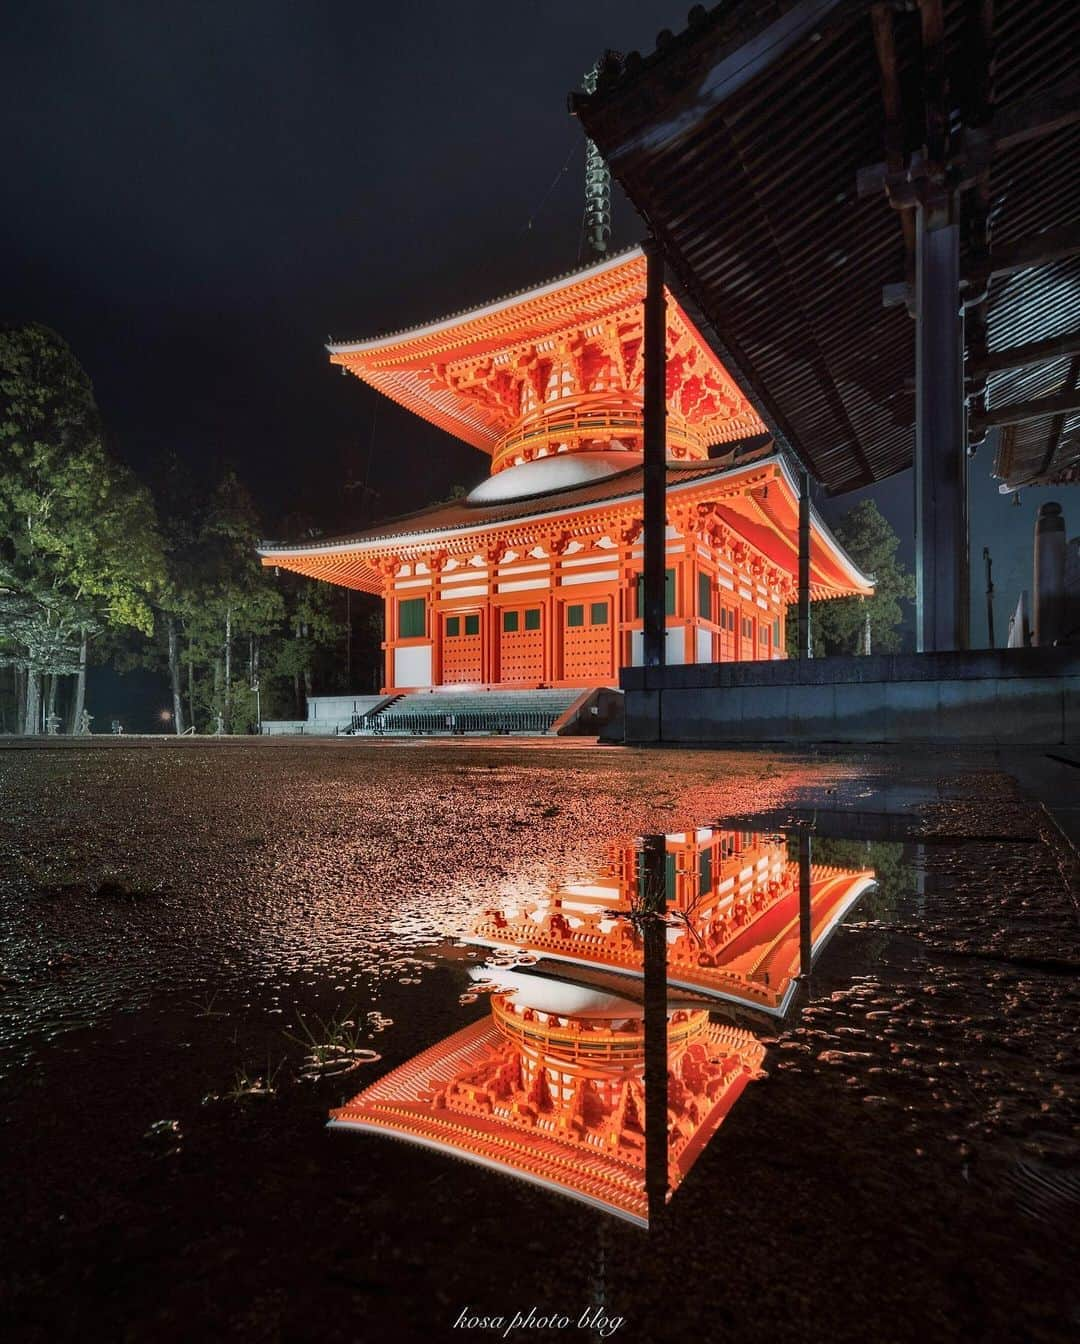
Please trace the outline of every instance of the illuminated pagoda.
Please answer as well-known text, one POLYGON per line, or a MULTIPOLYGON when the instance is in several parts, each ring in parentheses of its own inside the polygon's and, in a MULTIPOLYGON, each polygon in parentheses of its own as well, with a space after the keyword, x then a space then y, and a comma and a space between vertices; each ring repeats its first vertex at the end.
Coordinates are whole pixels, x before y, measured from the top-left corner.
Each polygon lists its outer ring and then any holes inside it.
MULTIPOLYGON (((468 495, 341 538, 260 548, 263 563, 381 596, 385 604, 386 694, 442 687, 573 688, 615 684, 619 667, 642 663, 641 634, 644 255, 636 248, 545 284, 449 318, 395 334, 329 346, 331 360, 398 403, 490 456, 490 475, 468 495)), ((755 410, 676 299, 668 293, 666 326, 668 491, 666 659, 673 664, 785 657, 784 611, 795 595, 798 501, 796 483, 755 410)), ((872 593, 872 587, 815 515, 812 520, 812 599, 872 593)))
MULTIPOLYGON (((645 1029, 641 1004, 599 990, 518 973, 513 986, 491 994, 491 1016, 460 1031, 391 1072, 331 1114, 330 1125, 386 1133, 504 1171, 574 1197, 646 1226, 645 1029)), ((667 1026, 667 1189, 672 1194, 750 1080, 759 1075, 765 1048, 746 1030, 710 1021, 707 1009, 679 1007, 669 1012, 667 1026)))
POLYGON ((799 906, 800 864, 788 860, 784 840, 751 832, 703 829, 662 838, 663 893, 648 893, 642 851, 631 841, 612 847, 607 864, 591 883, 560 887, 539 903, 505 905, 485 912, 467 941, 498 946, 504 954, 472 974, 491 994, 491 1013, 398 1067, 331 1114, 331 1127, 367 1130, 431 1147, 557 1190, 647 1227, 651 1212, 646 1169, 657 1160, 646 1142, 647 1032, 645 1016, 651 966, 644 947, 645 922, 658 914, 662 925, 659 1016, 667 1034, 659 1061, 666 1152, 659 1153, 665 1200, 674 1193, 749 1081, 760 1076, 765 1048, 749 1030, 710 1019, 711 1000, 727 1000, 777 1017, 788 1009, 798 985, 838 924, 874 880, 874 873, 807 865, 809 903, 799 906))
MULTIPOLYGON (((784 838, 756 833, 704 828, 664 837, 663 903, 667 913, 667 983, 782 1017, 790 1005, 801 969, 799 865, 789 860, 784 838)), ((640 850, 629 841, 612 847, 606 868, 590 883, 558 887, 538 901, 487 909, 474 926, 469 940, 481 945, 518 948, 559 961, 635 975, 642 974, 641 936, 633 916, 646 899, 640 850)), ((815 959, 843 918, 875 880, 874 873, 814 865, 809 871, 809 947, 815 959)))

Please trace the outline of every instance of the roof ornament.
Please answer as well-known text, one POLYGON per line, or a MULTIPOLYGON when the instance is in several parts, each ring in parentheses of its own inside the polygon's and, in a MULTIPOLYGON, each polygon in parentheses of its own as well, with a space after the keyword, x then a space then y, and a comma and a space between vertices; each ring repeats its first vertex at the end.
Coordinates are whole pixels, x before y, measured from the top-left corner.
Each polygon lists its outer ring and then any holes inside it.
MULTIPOLYGON (((584 234, 589 248, 599 259, 607 256, 612 232, 611 217, 611 178, 608 166, 595 143, 590 139, 586 141, 584 234)), ((614 54, 606 51, 584 78, 584 91, 591 94, 596 91, 599 74, 614 54)))

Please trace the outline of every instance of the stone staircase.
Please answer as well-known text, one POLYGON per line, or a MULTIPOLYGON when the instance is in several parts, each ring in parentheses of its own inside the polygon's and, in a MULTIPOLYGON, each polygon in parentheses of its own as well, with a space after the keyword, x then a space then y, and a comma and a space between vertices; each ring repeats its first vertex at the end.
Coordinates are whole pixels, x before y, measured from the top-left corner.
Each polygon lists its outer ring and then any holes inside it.
POLYGON ((358 729, 374 711, 391 703, 393 698, 377 694, 365 695, 344 695, 311 697, 308 702, 308 717, 303 720, 263 720, 262 733, 271 735, 298 734, 313 736, 334 736, 358 729))
POLYGON ((362 730, 377 735, 426 735, 455 736, 471 734, 551 735, 556 724, 577 702, 590 693, 588 688, 533 690, 483 690, 457 691, 444 689, 411 693, 401 696, 364 720, 362 730))

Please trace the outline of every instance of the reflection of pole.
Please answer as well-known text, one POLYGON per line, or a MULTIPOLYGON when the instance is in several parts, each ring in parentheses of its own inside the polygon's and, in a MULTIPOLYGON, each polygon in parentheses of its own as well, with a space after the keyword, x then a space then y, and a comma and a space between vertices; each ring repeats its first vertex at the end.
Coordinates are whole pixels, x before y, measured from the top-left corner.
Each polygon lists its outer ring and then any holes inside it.
POLYGON ((650 1227, 665 1208, 668 1189, 668 1131, 667 1127, 668 1083, 666 952, 666 886, 665 879, 666 853, 664 836, 650 836, 643 843, 640 891, 644 962, 645 1094, 645 1186, 650 1227))
POLYGON ((798 849, 799 891, 800 977, 806 981, 809 990, 809 980, 812 969, 812 941, 810 892, 811 888, 811 836, 808 827, 804 826, 799 829, 798 849))
POLYGON ((993 597, 994 591, 992 579, 992 560, 990 551, 988 547, 983 547, 983 557, 985 566, 986 586, 986 600, 988 635, 988 648, 993 649, 995 644, 993 597))

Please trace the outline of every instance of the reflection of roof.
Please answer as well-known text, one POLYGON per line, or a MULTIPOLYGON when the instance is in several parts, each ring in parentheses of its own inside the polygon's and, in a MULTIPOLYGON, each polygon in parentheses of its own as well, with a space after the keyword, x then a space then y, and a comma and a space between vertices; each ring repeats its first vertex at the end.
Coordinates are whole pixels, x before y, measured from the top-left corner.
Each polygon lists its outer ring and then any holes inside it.
MULTIPOLYGON (((720 947, 710 941, 707 926, 693 925, 694 912, 688 912, 688 924, 695 932, 682 932, 677 924, 678 942, 669 941, 667 976, 671 990, 685 990, 729 1001, 782 1017, 791 1005, 800 971, 800 940, 797 865, 788 862, 775 891, 766 888, 774 869, 760 870, 755 895, 760 902, 745 925, 736 926, 720 947)), ((556 927, 551 908, 537 921, 532 907, 501 923, 487 914, 479 920, 469 940, 483 946, 518 947, 551 959, 589 967, 605 968, 636 976, 643 975, 643 953, 625 921, 607 920, 607 926, 585 918, 577 926, 556 927)), ((839 924, 876 879, 869 870, 858 872, 815 867, 811 874, 811 957, 816 959, 839 924)), ((629 909, 629 895, 612 902, 615 911, 629 909)))
MULTIPOLYGON (((490 1066, 493 1054, 506 1048, 506 1042, 490 1017, 458 1032, 395 1069, 331 1114, 330 1126, 382 1133, 445 1152, 570 1196, 638 1224, 649 1225, 642 1153, 630 1157, 622 1147, 589 1143, 585 1131, 573 1126, 561 1131, 553 1123, 547 1132, 522 1121, 489 1108, 455 1109, 442 1094, 453 1080, 490 1066)), ((678 1185, 751 1079, 757 1075, 765 1050, 750 1033, 723 1024, 707 1025, 708 1052, 718 1063, 698 1065, 708 1080, 709 1097, 695 1124, 688 1121, 674 1131, 668 1166, 669 1177, 678 1185)))
POLYGON ((962 180, 962 270, 972 299, 989 273, 988 299, 967 312, 967 373, 976 388, 972 420, 975 439, 1012 404, 1031 416, 1005 439, 996 470, 1016 485, 1027 471, 1039 479, 1076 469, 1079 458, 1076 359, 1043 354, 1039 380, 1024 390, 1001 352, 1070 335, 1074 344, 1080 320, 1080 256, 1075 255, 1080 186, 1075 54, 1080 38, 1080 7, 1075 0, 1005 0, 975 8, 993 29, 984 35, 965 0, 941 0, 941 47, 920 35, 920 6, 843 5, 833 0, 729 0, 706 11, 698 6, 687 31, 602 72, 596 93, 574 96, 585 129, 659 239, 678 276, 719 335, 730 371, 758 399, 814 472, 835 494, 888 476, 912 463, 914 329, 903 302, 884 308, 882 293, 912 279, 913 210, 891 208, 889 190, 901 206, 934 91, 923 87, 923 70, 937 70, 954 92, 943 113, 953 127, 947 150, 950 173, 962 180), (988 411, 978 405, 979 368, 990 371, 988 411), (899 105, 887 122, 886 98, 899 105))
MULTIPOLYGON (((639 467, 599 480, 538 497, 477 506, 462 500, 434 505, 354 534, 298 544, 264 544, 259 551, 265 565, 278 565, 329 580, 378 592, 382 580, 373 562, 379 554, 417 554, 437 543, 468 542, 469 538, 497 531, 505 532, 526 521, 549 518, 567 520, 612 506, 627 505, 642 495, 643 469, 639 467)), ((730 467, 719 462, 668 465, 669 500, 686 491, 714 495, 724 524, 759 548, 768 559, 792 573, 797 563, 797 501, 794 483, 782 458, 772 453, 730 467), (782 489, 766 493, 769 482, 780 482, 782 489)), ((872 582, 852 562, 813 510, 814 551, 811 594, 817 598, 872 591, 872 582)))

